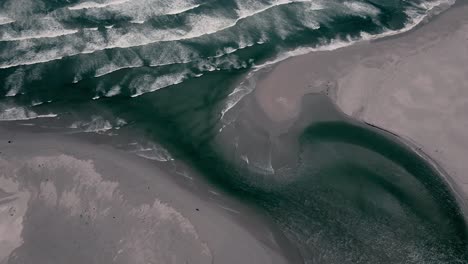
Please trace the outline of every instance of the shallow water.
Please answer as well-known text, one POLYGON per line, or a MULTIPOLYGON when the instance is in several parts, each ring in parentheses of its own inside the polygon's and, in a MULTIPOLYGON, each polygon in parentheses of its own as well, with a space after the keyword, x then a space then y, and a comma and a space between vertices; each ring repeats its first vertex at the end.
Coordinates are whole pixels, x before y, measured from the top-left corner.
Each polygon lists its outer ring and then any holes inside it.
POLYGON ((259 125, 243 124, 243 118, 236 115, 237 108, 232 106, 253 89, 256 80, 241 81, 254 70, 277 60, 313 49, 330 49, 387 32, 402 30, 421 20, 438 1, 286 1, 249 1, 245 0, 173 1, 152 0, 84 2, 80 1, 22 0, 7 0, 0 2, 0 119, 5 120, 46 118, 51 126, 86 132, 110 134, 142 132, 156 143, 165 159, 173 158, 185 161, 222 188, 268 215, 298 248, 306 263, 458 263, 467 259, 466 227, 455 200, 439 175, 425 161, 391 137, 368 127, 342 119, 305 123, 290 133, 276 138, 274 147, 267 131, 259 125), (229 146, 220 137, 220 131, 234 135, 229 146), (239 153, 236 143, 245 145, 249 153, 239 153))

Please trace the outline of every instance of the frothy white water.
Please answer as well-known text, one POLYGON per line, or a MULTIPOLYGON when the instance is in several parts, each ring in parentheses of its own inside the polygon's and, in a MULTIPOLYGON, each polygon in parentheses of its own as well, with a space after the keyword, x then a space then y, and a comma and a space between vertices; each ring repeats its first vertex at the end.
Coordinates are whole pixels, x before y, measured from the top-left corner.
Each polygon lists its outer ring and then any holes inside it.
POLYGON ((78 121, 73 123, 70 127, 70 128, 75 129, 79 129, 83 131, 83 132, 92 133, 102 133, 107 131, 113 128, 113 127, 109 121, 100 116, 92 116, 90 121, 89 122, 83 121, 78 121))
POLYGON ((67 8, 70 10, 79 10, 86 9, 99 8, 103 8, 115 5, 119 5, 131 1, 129 0, 113 0, 115 1, 110 1, 103 3, 98 3, 91 1, 83 2, 73 6, 67 8))
POLYGON ((141 76, 136 78, 129 84, 129 88, 132 93, 131 97, 136 97, 149 92, 153 92, 166 87, 181 83, 186 79, 186 76, 190 73, 187 71, 183 73, 168 74, 166 75, 154 76, 147 74, 141 76))
POLYGON ((110 16, 116 18, 123 18, 130 19, 134 23, 141 24, 153 17, 165 15, 176 15, 184 13, 199 7, 200 5, 191 0, 174 0, 170 1, 154 0, 140 0, 124 1, 118 0, 120 1, 113 1, 102 4, 85 4, 86 8, 80 8, 82 11, 84 16, 98 21, 105 20, 110 16))
MULTIPOLYGON (((64 46, 54 46, 37 53, 25 51, 33 49, 42 43, 31 42, 23 43, 17 46, 16 52, 22 55, 11 54, 11 59, 4 64, 0 64, 0 68, 8 68, 23 65, 28 65, 61 59, 65 57, 81 54, 87 54, 108 49, 136 47, 161 42, 168 42, 192 39, 214 34, 234 27, 241 21, 264 12, 276 6, 299 2, 311 2, 311 0, 307 1, 280 0, 271 5, 265 6, 260 9, 256 9, 249 6, 235 10, 238 14, 238 18, 232 18, 202 14, 190 14, 185 17, 187 29, 156 29, 149 26, 145 26, 131 30, 118 28, 107 28, 102 32, 95 32, 85 31, 81 32, 80 37, 71 37, 63 41, 64 46), (84 46, 84 48, 76 49, 77 46, 84 46)), ((169 6, 159 8, 166 9, 166 13, 174 13, 174 6, 185 6, 189 4, 182 4, 176 1, 169 6)), ((288 25, 284 23, 277 22, 275 26, 285 32, 290 31, 284 28, 280 28, 288 25)), ((124 8, 128 3, 120 5, 122 14, 132 16, 125 12, 130 12, 124 8)), ((152 9, 147 7, 140 7, 135 10, 147 10, 152 9)), ((272 27, 266 23, 263 23, 262 27, 266 29, 272 27)), ((323 8, 319 5, 315 3, 313 8, 318 9, 323 8)), ((150 10, 148 14, 153 17, 155 11, 150 10)), ((136 21, 145 20, 145 18, 135 17, 136 21)), ((188 8, 195 8, 200 5, 192 5, 188 8)), ((181 10, 185 10, 189 7, 185 7, 181 10)), ((141 16, 142 12, 137 14, 141 16)))
POLYGON ((51 31, 44 31, 39 33, 35 32, 21 32, 19 36, 13 36, 8 33, 4 33, 0 39, 0 41, 18 41, 35 39, 48 38, 54 38, 78 33, 80 31, 78 30, 55 30, 51 31))
POLYGON ((26 52, 27 51, 31 52, 30 48, 36 48, 35 46, 31 46, 37 41, 43 39, 53 39, 61 37, 78 33, 80 29, 74 29, 66 28, 52 16, 47 16, 43 17, 34 17, 29 20, 25 17, 25 21, 20 21, 23 22, 18 24, 19 28, 11 26, 5 26, 0 32, 0 41, 8 42, 15 41, 20 43, 17 43, 18 47, 24 47, 26 52))
POLYGON ((192 10, 197 8, 201 6, 201 4, 195 4, 195 5, 184 8, 178 10, 174 10, 166 13, 166 15, 175 15, 184 13, 192 10))
POLYGON ((352 12, 362 16, 368 16, 366 15, 377 16, 380 12, 380 10, 369 4, 368 4, 361 2, 347 1, 343 3, 343 4, 352 11, 352 12))
POLYGON ((144 144, 136 143, 133 144, 129 147, 131 147, 130 152, 134 153, 139 156, 147 159, 159 161, 163 162, 170 161, 174 160, 170 154, 166 149, 159 145, 155 144, 151 142, 149 142, 144 144))
POLYGON ((111 97, 117 95, 121 93, 121 87, 117 85, 113 87, 104 95, 107 97, 111 97))
POLYGON ((15 106, 6 108, 5 106, 0 106, 0 121, 12 121, 27 120, 39 118, 50 118, 57 117, 57 114, 46 114, 40 115, 24 107, 15 106))
POLYGON ((15 20, 5 16, 0 15, 0 25, 4 25, 9 24, 15 22, 15 20))
POLYGON ((345 39, 334 39, 327 43, 313 47, 303 47, 288 51, 283 53, 274 59, 253 67, 255 72, 261 69, 272 65, 292 57, 304 55, 308 53, 319 51, 331 51, 352 45, 358 42, 374 40, 389 36, 400 34, 411 30, 420 24, 426 17, 431 15, 430 11, 437 7, 441 7, 445 6, 447 8, 455 3, 455 0, 441 0, 426 3, 418 7, 424 8, 425 12, 419 12, 415 9, 407 11, 407 14, 411 20, 404 25, 406 26, 399 30, 387 30, 380 34, 371 35, 366 33, 361 33, 360 38, 353 38, 349 37, 345 39))
POLYGON ((8 91, 5 96, 9 97, 12 96, 16 96, 22 88, 24 83, 25 77, 25 73, 23 69, 16 69, 14 73, 7 77, 5 85, 5 87, 8 91))
POLYGON ((137 63, 123 66, 118 66, 112 63, 104 66, 96 70, 95 78, 96 77, 100 77, 111 73, 116 71, 124 69, 135 68, 143 66, 143 63, 141 62, 137 63))

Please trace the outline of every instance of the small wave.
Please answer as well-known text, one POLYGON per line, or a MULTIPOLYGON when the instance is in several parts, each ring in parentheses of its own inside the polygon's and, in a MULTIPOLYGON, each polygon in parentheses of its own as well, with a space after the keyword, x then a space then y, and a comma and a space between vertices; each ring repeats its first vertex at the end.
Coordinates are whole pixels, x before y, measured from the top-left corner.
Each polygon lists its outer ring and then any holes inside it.
POLYGON ((362 2, 354 2, 348 1, 343 3, 346 7, 350 9, 352 12, 362 16, 370 15, 373 16, 377 16, 380 12, 380 10, 369 4, 362 2))
MULTIPOLYGON (((195 4, 197 5, 190 6, 185 8, 177 9, 167 12, 166 12, 160 15, 179 15, 190 11, 196 9, 202 5, 200 4, 195 4)), ((137 24, 143 24, 147 21, 145 20, 131 20, 130 23, 137 24)))
POLYGON ((170 154, 166 149, 161 146, 151 142, 143 144, 137 143, 135 141, 135 143, 130 144, 131 148, 129 151, 136 154, 136 155, 147 159, 154 160, 162 162, 170 161, 174 160, 170 154))
POLYGON ((100 116, 92 116, 90 121, 89 122, 81 121, 74 122, 70 127, 70 128, 75 129, 80 129, 84 132, 91 133, 102 133, 107 131, 113 128, 113 127, 109 121, 100 116))
POLYGON ((83 2, 73 6, 67 8, 70 10, 78 10, 87 9, 100 8, 104 8, 110 6, 123 4, 130 1, 131 0, 113 0, 115 1, 111 1, 104 3, 98 3, 91 1, 83 2))
POLYGON ((16 21, 8 17, 4 16, 1 16, 0 14, 0 25, 6 25, 14 22, 16 21))
MULTIPOLYGON (((253 74, 249 73, 245 80, 241 82, 239 86, 234 89, 227 97, 224 107, 221 111, 221 115, 220 119, 227 123, 225 119, 225 114, 229 111, 247 95, 251 93, 254 89, 256 84, 256 81, 253 74)), ((222 127, 221 130, 223 129, 222 127)))
POLYGON ((39 34, 33 33, 27 34, 29 33, 23 33, 19 36, 12 36, 7 33, 4 33, 0 41, 8 42, 9 41, 19 41, 35 39, 48 38, 54 38, 62 36, 70 35, 75 34, 79 32, 79 30, 56 30, 52 31, 48 31, 42 32, 39 34))
MULTIPOLYGON (((12 63, 0 65, 0 68, 9 68, 24 65, 28 65, 57 60, 67 57, 82 54, 90 54, 99 51, 120 48, 125 48, 138 47, 161 42, 169 42, 193 39, 218 33, 236 26, 241 21, 270 9, 276 6, 299 2, 310 2, 310 0, 303 0, 299 1, 289 0, 284 0, 258 10, 238 10, 239 17, 235 19, 227 18, 215 18, 211 16, 198 14, 187 17, 187 23, 191 29, 188 33, 176 30, 157 30, 153 29, 134 32, 121 33, 120 31, 112 29, 107 29, 108 40, 105 42, 88 43, 86 49, 77 50, 64 47, 59 50, 53 50, 48 53, 52 56, 41 54, 40 59, 36 59, 28 53, 28 61, 18 60, 12 63)), ((317 4, 312 9, 320 9, 323 7, 317 4)), ((102 40, 102 36, 97 39, 102 40)), ((248 44, 253 46, 253 43, 248 44)))
POLYGON ((143 62, 139 61, 139 62, 134 64, 122 66, 118 66, 114 64, 112 64, 106 65, 101 68, 97 69, 95 74, 94 77, 101 77, 108 74, 124 69, 136 68, 139 67, 143 66, 143 62))
POLYGON ((191 1, 177 0, 168 1, 162 2, 153 0, 115 1, 116 0, 103 4, 92 2, 86 2, 81 4, 77 7, 71 7, 72 10, 84 10, 84 15, 95 20, 101 20, 109 15, 116 17, 124 17, 130 19, 132 23, 143 23, 152 17, 168 15, 178 15, 197 8, 202 4, 196 4, 191 1))
POLYGON ((121 87, 118 85, 117 85, 113 87, 105 94, 105 97, 112 97, 117 95, 121 93, 121 87))
POLYGON ((130 84, 129 88, 133 93, 130 97, 136 97, 146 93, 153 92, 163 88, 182 83, 186 78, 189 72, 182 73, 178 73, 159 76, 155 77, 151 75, 147 74, 134 79, 130 84))
POLYGON ((201 4, 197 4, 186 8, 181 9, 172 11, 171 12, 167 12, 166 15, 176 15, 184 13, 195 9, 201 6, 201 4))
POLYGON ((31 105, 29 106, 33 106, 31 107, 42 105, 47 103, 51 103, 52 101, 53 100, 49 100, 47 101, 32 101, 31 105))
POLYGON ((444 5, 448 5, 449 6, 454 4, 456 0, 443 0, 439 1, 433 1, 419 6, 427 11, 423 13, 414 10, 406 11, 411 20, 406 23, 404 27, 398 30, 388 30, 382 33, 373 35, 362 32, 361 31, 360 38, 334 39, 327 43, 313 47, 303 47, 288 51, 282 54, 278 57, 274 59, 253 67, 255 71, 265 68, 289 58, 299 56, 318 51, 330 51, 349 46, 361 41, 369 41, 378 39, 389 36, 397 35, 411 30, 420 24, 426 17, 430 15, 430 11, 437 7, 444 5))
POLYGON ((40 118, 51 118, 56 117, 59 115, 50 113, 51 114, 43 114, 41 115, 34 112, 24 107, 21 107, 18 106, 14 107, 6 108, 0 107, 0 121, 13 121, 28 120, 40 118))
POLYGON ((25 73, 23 69, 16 69, 11 75, 7 77, 5 83, 5 87, 8 91, 5 96, 10 97, 16 96, 20 91, 23 87, 24 82, 25 78, 25 73))

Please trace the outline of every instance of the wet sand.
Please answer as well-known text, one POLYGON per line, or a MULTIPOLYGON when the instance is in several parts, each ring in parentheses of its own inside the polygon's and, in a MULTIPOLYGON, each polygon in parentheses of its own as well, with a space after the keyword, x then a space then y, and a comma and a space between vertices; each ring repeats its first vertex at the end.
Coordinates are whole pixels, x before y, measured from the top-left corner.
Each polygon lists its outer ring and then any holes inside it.
MULTIPOLYGON (((0 263, 288 263, 288 253, 280 246, 284 241, 278 241, 278 233, 260 216, 224 195, 222 191, 199 184, 163 169, 153 162, 105 145, 91 144, 86 140, 58 133, 30 133, 10 125, 3 125, 0 132, 0 263)), ((190 175, 198 179, 195 172, 185 168, 186 176, 190 175)))
POLYGON ((260 107, 272 122, 286 124, 284 130, 290 127, 301 111, 302 96, 311 93, 319 93, 328 95, 343 112, 355 119, 386 130, 413 144, 418 149, 435 160, 450 177, 449 181, 464 202, 468 201, 468 178, 466 172, 466 157, 468 153, 468 118, 468 45, 468 6, 465 1, 459 1, 455 6, 435 17, 430 21, 405 34, 394 36, 371 42, 363 42, 333 51, 314 52, 306 55, 292 58, 280 63, 266 73, 262 73, 262 77, 257 83, 254 95, 260 107))

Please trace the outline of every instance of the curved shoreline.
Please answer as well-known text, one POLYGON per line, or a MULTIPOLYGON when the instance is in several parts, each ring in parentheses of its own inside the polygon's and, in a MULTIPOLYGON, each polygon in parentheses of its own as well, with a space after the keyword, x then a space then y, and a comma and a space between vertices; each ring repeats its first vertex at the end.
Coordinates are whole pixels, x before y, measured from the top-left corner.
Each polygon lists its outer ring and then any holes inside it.
POLYGON ((276 122, 283 122, 296 118, 301 108, 301 99, 305 94, 316 93, 326 94, 346 114, 357 120, 383 129, 416 143, 426 155, 431 157, 446 173, 457 187, 458 196, 464 199, 465 215, 468 196, 468 178, 464 176, 462 156, 468 154, 468 149, 463 142, 468 140, 463 134, 465 120, 462 106, 468 97, 465 76, 465 70, 468 66, 463 46, 464 36, 468 30, 467 3, 460 1, 428 23, 408 33, 377 41, 355 45, 332 51, 320 51, 289 59, 276 65, 266 73, 262 73, 253 93, 261 108, 270 119, 276 122))
POLYGON ((179 162, 168 164, 151 161, 109 146, 107 140, 97 135, 74 136, 50 129, 40 132, 29 132, 28 128, 4 123, 0 127, 0 205, 9 207, 9 216, 0 211, 1 242, 0 261, 29 263, 31 259, 40 263, 72 257, 78 263, 95 258, 105 262, 114 260, 118 263, 138 263, 142 260, 183 263, 187 261, 198 263, 238 263, 239 258, 245 262, 255 259, 256 263, 290 263, 289 258, 294 255, 273 225, 252 209, 236 201, 219 189, 209 184, 195 171, 179 162), (46 245, 51 250, 36 250, 46 245), (190 175, 192 179, 186 178, 182 175, 190 175))
MULTIPOLYGON (((436 171, 449 187, 450 190, 455 197, 465 219, 468 221, 468 204, 464 198, 464 194, 456 184, 456 183, 444 169, 439 163, 422 150, 423 149, 410 139, 404 138, 393 132, 369 123, 365 122, 363 123, 367 125, 381 131, 394 137, 402 144, 409 148, 413 153, 417 155, 426 162, 436 171)), ((361 122, 358 120, 353 120, 356 122, 361 122)))

